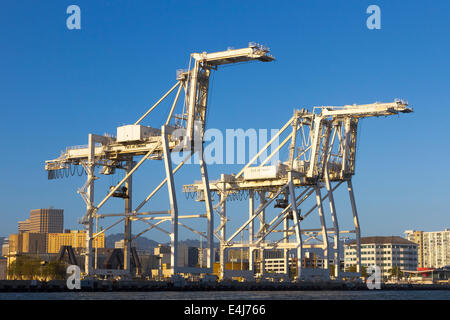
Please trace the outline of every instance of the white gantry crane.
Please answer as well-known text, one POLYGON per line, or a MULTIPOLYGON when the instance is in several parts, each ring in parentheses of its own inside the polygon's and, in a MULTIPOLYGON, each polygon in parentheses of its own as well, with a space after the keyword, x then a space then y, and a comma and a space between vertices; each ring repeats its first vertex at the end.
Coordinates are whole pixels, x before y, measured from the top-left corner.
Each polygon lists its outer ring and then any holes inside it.
POLYGON ((211 71, 223 65, 257 60, 267 62, 274 60, 268 49, 258 44, 250 43, 249 47, 212 53, 192 53, 188 71, 177 71, 177 83, 140 117, 134 124, 118 127, 116 136, 89 134, 87 146, 68 147, 58 158, 46 161, 45 168, 48 172, 49 179, 72 175, 82 166, 88 180, 78 192, 86 203, 86 211, 81 221, 86 228, 85 263, 84 267, 86 276, 97 274, 111 274, 111 270, 100 270, 94 262, 93 240, 101 234, 120 223, 124 222, 124 270, 113 274, 129 274, 131 243, 135 238, 152 229, 162 231, 170 237, 171 249, 171 270, 172 274, 183 273, 212 273, 213 263, 213 234, 214 224, 212 203, 210 196, 207 169, 203 159, 203 134, 206 123, 206 114, 208 103, 209 82, 211 71), (179 215, 173 175, 196 153, 198 153, 203 187, 205 191, 205 213, 179 215), (178 247, 178 229, 179 225, 205 237, 207 241, 207 268, 182 268, 177 265, 178 247), (166 178, 158 184, 136 208, 132 209, 132 177, 146 160, 164 160, 166 178), (100 174, 109 175, 119 170, 125 171, 123 179, 110 189, 109 193, 97 204, 94 200, 94 185, 99 176, 96 172, 97 167, 100 174), (177 90, 166 121, 156 128, 142 125, 143 120, 164 100, 176 89, 177 90), (170 207, 164 211, 142 211, 144 205, 167 183, 170 202, 170 207), (122 198, 125 202, 125 209, 123 213, 100 213, 100 210, 111 197, 122 198), (203 218, 207 220, 206 234, 189 227, 178 220, 203 218), (117 221, 100 231, 94 229, 94 220, 116 217, 117 221), (173 169, 170 153, 182 150, 189 154, 173 169), (148 225, 146 229, 132 238, 131 227, 133 221, 141 221, 148 225), (184 101, 181 114, 174 115, 182 90, 184 94, 184 101), (170 224, 169 230, 164 229, 161 225, 164 221, 170 224))
POLYGON ((254 278, 256 269, 255 256, 259 256, 259 276, 265 277, 264 250, 281 249, 284 253, 284 264, 285 276, 289 276, 289 259, 291 250, 295 251, 297 258, 296 268, 297 280, 318 276, 329 278, 328 262, 332 259, 334 266, 334 277, 338 279, 344 276, 358 276, 361 271, 360 244, 360 228, 352 183, 352 177, 355 172, 356 146, 358 122, 360 118, 387 116, 414 111, 403 101, 397 100, 390 103, 376 103, 364 105, 348 105, 341 107, 329 106, 315 107, 311 113, 304 109, 295 111, 293 116, 267 144, 236 174, 228 175, 222 174, 220 179, 211 182, 208 191, 203 183, 196 183, 184 186, 184 192, 191 193, 199 199, 207 199, 209 191, 217 193, 219 199, 214 208, 220 219, 220 224, 214 232, 220 243, 220 272, 222 278, 239 277, 254 278), (344 181, 347 185, 355 229, 344 231, 339 229, 338 218, 333 193, 344 181), (340 235, 354 232, 356 239, 356 273, 345 273, 340 271, 340 235), (246 217, 247 213, 227 215, 227 200, 240 197, 244 192, 248 198, 248 218, 232 234, 228 234, 227 226, 232 218, 246 217), (249 269, 244 271, 226 270, 226 251, 231 248, 246 248, 248 252, 249 269), (323 254, 323 269, 301 268, 305 250, 321 250, 323 254), (289 157, 285 162, 274 165, 266 164, 284 148, 288 148, 289 157), (307 217, 310 221, 313 211, 318 213, 320 227, 311 229, 301 228, 307 217), (333 226, 327 229, 323 203, 328 198, 333 226), (269 220, 265 210, 273 203, 280 211, 269 220), (257 166, 256 160, 270 149, 271 153, 257 166), (278 140, 284 132, 289 132, 290 127, 290 132, 279 145, 278 140), (244 230, 248 230, 248 241, 242 241, 244 230), (305 208, 306 201, 310 198, 314 204, 305 208), (270 235, 275 236, 275 240, 268 240, 270 235), (320 193, 325 188, 325 194, 320 193), (259 204, 255 201, 258 196, 259 204))

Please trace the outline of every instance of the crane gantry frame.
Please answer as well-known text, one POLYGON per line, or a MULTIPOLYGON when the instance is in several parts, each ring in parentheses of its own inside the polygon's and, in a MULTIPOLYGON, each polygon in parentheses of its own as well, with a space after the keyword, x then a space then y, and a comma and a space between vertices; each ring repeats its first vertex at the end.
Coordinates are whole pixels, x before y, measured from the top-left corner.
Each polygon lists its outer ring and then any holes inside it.
MULTIPOLYGON (((311 112, 304 109, 296 110, 293 116, 269 142, 235 175, 221 175, 221 179, 210 182, 203 156, 203 135, 206 126, 210 73, 222 65, 256 60, 267 62, 274 60, 268 49, 259 45, 251 44, 247 48, 211 53, 192 53, 188 71, 177 72, 177 82, 132 125, 119 127, 115 136, 89 134, 87 146, 67 148, 58 158, 46 161, 45 167, 51 180, 56 177, 58 171, 69 169, 73 165, 82 166, 87 176, 86 184, 78 191, 86 203, 86 212, 81 221, 86 227, 85 275, 104 274, 104 270, 93 268, 93 255, 92 240, 118 224, 124 222, 124 274, 129 274, 131 241, 154 228, 170 236, 171 248, 171 274, 188 273, 212 273, 214 260, 213 253, 214 236, 220 240, 220 271, 223 279, 234 274, 225 270, 225 251, 234 247, 246 247, 251 251, 249 275, 254 276, 253 251, 271 248, 281 248, 285 250, 285 266, 288 271, 288 250, 297 250, 297 280, 308 276, 301 263, 305 248, 318 248, 323 249, 326 275, 329 255, 334 252, 333 259, 339 261, 339 235, 348 232, 355 233, 357 252, 357 272, 361 271, 360 250, 360 228, 351 178, 355 169, 357 125, 359 119, 376 116, 385 116, 412 111, 404 101, 335 107, 317 107, 311 112), (206 213, 180 215, 175 191, 174 174, 197 152, 198 156, 202 182, 184 186, 183 191, 197 193, 199 199, 205 202, 206 213), (178 226, 182 226, 207 239, 207 268, 185 268, 177 266, 178 248, 178 226), (163 160, 166 176, 136 208, 132 208, 132 176, 146 160, 163 160), (243 190, 249 192, 249 218, 230 237, 226 236, 227 215, 226 200, 230 195, 243 190), (339 229, 333 193, 343 182, 347 184, 355 228, 346 232, 339 229), (94 185, 97 178, 95 169, 101 167, 100 173, 107 175, 123 169, 126 174, 97 205, 94 201, 94 185), (167 119, 159 129, 141 125, 142 121, 176 89, 176 95, 171 105, 167 119), (143 206, 167 183, 170 209, 161 211, 142 211, 143 206), (123 213, 98 213, 104 204, 113 196, 125 199, 125 209, 123 213), (261 154, 273 145, 274 141, 290 127, 292 131, 259 166, 252 166, 261 154), (278 166, 266 166, 267 162, 285 146, 289 146, 289 159, 278 166), (301 222, 317 209, 321 227, 316 229, 301 229, 301 222), (206 235, 186 225, 178 220, 206 218, 206 235), (266 221, 265 209, 276 200, 282 210, 270 222, 266 221), (120 218, 101 231, 93 230, 95 220, 113 217, 120 218), (173 169, 170 154, 179 150, 187 151, 185 158, 173 169), (328 198, 333 226, 327 229, 322 202, 328 198), (132 221, 141 221, 149 226, 132 238, 132 221), (233 241, 247 226, 249 230, 249 240, 247 244, 233 241), (301 213, 301 205, 310 197, 316 199, 316 204, 305 213, 301 213), (185 96, 181 115, 173 115, 182 91, 185 96), (277 231, 283 233, 283 238, 275 242, 268 242, 266 237, 277 231), (211 192, 220 194, 220 200, 213 208, 211 192), (214 231, 214 211, 220 216, 220 226, 214 231), (160 224, 169 221, 171 230, 163 229, 160 224), (255 223, 260 220, 260 229, 255 234, 255 223), (255 208, 257 193, 261 203, 255 208), (295 235, 295 241, 290 241, 290 235, 295 235), (333 249, 329 242, 330 236, 333 240, 333 249), (325 187, 326 195, 322 196, 321 191, 325 187), (283 222, 283 230, 276 229, 283 222), (301 193, 295 193, 301 187, 301 193)), ((341 277, 341 271, 335 267, 335 278, 341 277)))
MULTIPOLYGON (((210 190, 217 193, 221 198, 214 208, 222 222, 215 231, 215 236, 220 240, 220 272, 222 278, 237 276, 254 278, 254 251, 259 250, 261 259, 260 276, 264 276, 264 249, 284 248, 284 265, 288 276, 289 273, 289 250, 295 249, 297 256, 296 272, 299 280, 315 273, 327 278, 329 274, 328 267, 330 252, 333 252, 334 270, 334 277, 338 279, 345 275, 350 276, 355 274, 340 272, 340 233, 355 233, 356 243, 356 275, 361 271, 360 228, 352 181, 355 170, 357 131, 359 119, 364 118, 394 115, 400 113, 408 113, 413 111, 405 101, 397 100, 391 103, 376 103, 365 105, 349 105, 341 107, 329 106, 315 107, 312 113, 304 109, 295 111, 293 116, 267 144, 235 175, 222 174, 220 179, 210 183, 210 190), (229 220, 227 216, 226 203, 229 196, 244 190, 249 194, 249 218, 230 236, 226 236, 226 226, 229 220), (355 230, 340 230, 333 193, 345 181, 347 185, 355 230), (225 252, 231 248, 248 248, 249 271, 225 270, 225 252), (323 250, 324 269, 310 270, 302 268, 304 249, 318 248, 323 250), (317 229, 301 229, 301 222, 317 209, 321 227, 317 229), (289 149, 289 157, 287 161, 276 166, 267 166, 266 163, 279 152, 286 144, 289 149), (276 206, 283 209, 270 222, 266 221, 265 209, 278 198, 276 206), (333 228, 327 228, 324 214, 323 203, 328 197, 333 228), (315 197, 316 203, 302 215, 300 207, 309 197, 315 197), (284 237, 277 241, 269 242, 265 240, 271 234, 278 231, 283 233, 284 237), (248 227, 248 242, 232 241, 248 227), (269 149, 273 152, 257 166, 252 166, 263 153, 269 149), (288 131, 289 127, 293 130, 279 145, 274 143, 284 131, 288 131), (258 193, 260 200, 259 206, 255 209, 255 197, 258 193), (259 220, 260 230, 255 233, 255 223, 259 220), (295 234, 295 241, 289 241, 290 234, 295 234), (283 230, 275 229, 283 222, 283 230), (333 238, 333 247, 330 246, 329 238, 333 238), (322 196, 321 191, 324 187, 326 195, 322 196), (296 195, 296 189, 301 189, 300 194, 296 195), (289 226, 289 220, 293 220, 293 225, 289 226), (309 243, 313 240, 317 243, 309 243)), ((197 199, 204 199, 205 190, 201 184, 196 183, 183 186, 186 193, 197 193, 197 199)))
POLYGON ((81 221, 86 227, 85 264, 85 275, 104 274, 104 270, 93 269, 93 255, 92 241, 101 234, 124 221, 124 275, 130 272, 131 221, 142 221, 150 226, 136 237, 152 229, 157 229, 169 235, 171 244, 171 270, 172 274, 183 273, 212 273, 214 259, 213 250, 213 231, 214 225, 207 170, 203 157, 203 136, 206 120, 210 73, 221 65, 258 60, 266 63, 275 59, 269 54, 269 49, 251 42, 247 48, 237 49, 211 53, 192 53, 188 71, 177 72, 177 83, 172 87, 132 125, 119 127, 117 133, 117 138, 112 136, 89 134, 87 146, 67 148, 58 158, 46 161, 45 168, 48 172, 49 180, 58 177, 58 171, 70 169, 72 165, 81 165, 85 170, 87 177, 86 183, 78 192, 86 203, 86 212, 81 221), (179 216, 173 176, 189 158, 197 152, 199 156, 199 163, 205 194, 205 213, 179 216), (178 225, 184 226, 192 231, 198 232, 180 222, 178 219, 207 218, 207 268, 181 268, 177 267, 178 245, 178 225), (164 160, 166 178, 133 210, 131 206, 132 200, 132 175, 147 160, 164 160), (95 180, 99 178, 95 173, 96 167, 102 167, 101 174, 112 174, 117 169, 126 171, 125 177, 111 189, 107 196, 96 205, 94 201, 94 190, 95 180), (167 120, 162 124, 161 129, 139 125, 147 116, 178 87, 177 92, 170 109, 167 120), (166 211, 140 211, 143 207, 166 183, 168 188, 170 204, 170 209, 166 211), (100 214, 98 210, 112 197, 119 197, 125 200, 125 213, 100 214), (121 218, 99 232, 93 230, 94 218, 120 217, 121 218), (171 152, 185 150, 189 154, 176 167, 172 169, 171 152), (173 115, 183 88, 185 96, 182 115, 173 115), (169 232, 158 225, 168 220, 172 225, 169 232), (170 125, 171 119, 175 119, 175 125, 170 125), (141 156, 140 160, 136 163, 135 158, 141 156))

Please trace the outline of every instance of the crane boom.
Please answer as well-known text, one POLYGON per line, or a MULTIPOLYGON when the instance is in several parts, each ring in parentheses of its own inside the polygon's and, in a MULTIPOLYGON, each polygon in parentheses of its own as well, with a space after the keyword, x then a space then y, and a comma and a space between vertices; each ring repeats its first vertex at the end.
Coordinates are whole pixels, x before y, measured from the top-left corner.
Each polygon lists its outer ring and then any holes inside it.
POLYGON ((262 46, 250 43, 248 48, 237 49, 211 53, 194 53, 190 55, 194 60, 194 67, 185 75, 185 79, 188 78, 186 101, 187 101, 187 122, 185 144, 186 148, 194 139, 194 128, 197 124, 200 135, 203 136, 205 126, 209 84, 209 80, 211 69, 216 69, 221 65, 251 61, 256 60, 267 62, 273 61, 274 57, 268 54, 269 49, 262 46))
POLYGON ((401 113, 408 113, 413 112, 413 109, 407 107, 408 105, 405 101, 401 100, 395 100, 394 102, 384 103, 376 103, 361 105, 347 105, 340 107, 332 106, 328 106, 318 107, 322 109, 320 114, 322 117, 326 117, 330 116, 334 118, 343 117, 349 116, 355 118, 359 118, 377 116, 387 116, 396 114, 401 113))
MULTIPOLYGON (((184 87, 186 112, 181 118, 187 122, 180 126, 169 126, 170 115, 166 123, 168 135, 172 134, 176 129, 184 132, 184 140, 180 141, 169 140, 169 147, 170 151, 180 145, 189 149, 192 148, 194 140, 202 141, 206 120, 206 114, 209 86, 209 79, 211 70, 216 70, 218 66, 256 60, 266 62, 273 61, 274 57, 269 54, 269 49, 258 44, 250 43, 247 48, 235 49, 210 53, 192 53, 190 57, 194 59, 194 64, 190 70, 177 74, 177 83, 150 108, 132 125, 128 125, 117 128, 117 138, 110 136, 96 136, 97 141, 101 141, 94 148, 94 155, 99 165, 108 165, 101 159, 108 159, 108 163, 119 164, 130 157, 144 155, 151 149, 154 153, 148 159, 161 159, 162 155, 161 138, 161 129, 140 125, 141 121, 145 119, 167 96, 179 86, 179 90, 173 103, 170 113, 171 115, 178 101, 180 90, 184 87)), ((66 169, 72 164, 77 165, 88 159, 89 149, 86 145, 82 146, 69 147, 56 159, 46 161, 45 169, 49 172, 49 179, 53 179, 54 175, 51 171, 66 169)))

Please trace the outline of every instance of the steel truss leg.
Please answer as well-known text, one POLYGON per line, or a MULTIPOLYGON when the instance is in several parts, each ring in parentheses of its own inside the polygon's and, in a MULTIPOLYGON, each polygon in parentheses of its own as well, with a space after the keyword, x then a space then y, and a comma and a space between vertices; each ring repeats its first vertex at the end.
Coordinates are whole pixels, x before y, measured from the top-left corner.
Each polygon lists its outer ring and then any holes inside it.
POLYGON ((178 210, 173 176, 171 156, 169 148, 168 137, 166 130, 166 126, 162 126, 162 130, 163 150, 164 160, 167 182, 170 204, 171 219, 172 229, 170 234, 171 246, 171 264, 172 274, 176 274, 178 267, 178 210))
POLYGON ((349 195, 351 204, 354 223, 355 227, 356 249, 356 256, 357 262, 356 264, 357 268, 357 272, 361 272, 361 234, 359 221, 354 194, 354 190, 353 188, 351 179, 350 178, 347 182, 349 195))
MULTIPOLYGON (((266 225, 266 220, 265 209, 263 209, 258 216, 259 218, 260 223, 259 234, 262 235, 265 233, 266 228, 265 223, 266 225)), ((265 270, 264 249, 264 247, 259 250, 260 271, 260 274, 264 274, 265 270)), ((265 195, 266 193, 265 191, 261 191, 259 192, 260 202, 260 206, 263 207, 266 201, 265 195)), ((262 240, 260 244, 264 245, 264 240, 262 240)))
POLYGON ((324 269, 328 269, 328 263, 329 259, 328 252, 329 244, 327 232, 326 224, 323 212, 322 198, 321 196, 320 189, 316 184, 314 187, 315 190, 318 212, 321 224, 321 230, 323 241, 324 265, 324 269))
MULTIPOLYGON (((127 188, 127 197, 125 200, 125 221, 124 226, 125 224, 124 237, 124 270, 131 272, 130 258, 131 250, 131 246, 132 238, 131 240, 132 230, 132 222, 129 215, 132 211, 132 176, 129 176, 125 183, 125 187, 127 188)), ((129 160, 131 161, 127 161, 127 174, 132 168, 133 164, 133 160, 129 160)))
MULTIPOLYGON (((252 271, 254 270, 253 265, 253 247, 252 247, 254 240, 254 224, 253 219, 249 224, 249 237, 248 256, 249 270, 252 271)), ((249 194, 249 220, 254 214, 254 191, 250 189, 249 194)))
POLYGON ((211 198, 207 168, 204 159, 203 150, 203 146, 200 146, 199 155, 199 162, 201 171, 202 179, 204 190, 205 202, 207 218, 207 240, 208 244, 207 253, 207 268, 211 268, 210 269, 211 274, 213 270, 214 260, 214 244, 213 240, 214 234, 214 223, 213 208, 211 198))
POLYGON ((336 210, 333 193, 329 179, 328 168, 325 168, 325 183, 328 193, 328 198, 330 206, 330 210, 333 224, 334 232, 334 275, 337 280, 340 275, 340 245, 339 241, 340 237, 339 232, 339 227, 337 217, 336 210))
POLYGON ((89 183, 87 187, 86 195, 87 205, 86 221, 84 221, 86 230, 85 259, 85 272, 86 276, 92 275, 92 264, 93 260, 92 247, 93 227, 94 195, 95 168, 95 140, 93 134, 89 134, 88 139, 88 150, 89 148, 88 160, 86 168, 87 174, 87 180, 89 183))
MULTIPOLYGON (((285 244, 289 243, 289 219, 287 215, 284 220, 284 242, 285 244)), ((289 251, 288 249, 284 249, 283 251, 284 263, 284 269, 287 276, 289 276, 289 251)))
POLYGON ((226 238, 226 189, 225 176, 223 173, 221 176, 221 181, 223 181, 223 185, 222 190, 220 201, 222 204, 220 210, 221 208, 221 224, 222 228, 220 231, 220 278, 224 280, 225 274, 225 270, 226 262, 225 255, 226 251, 224 246, 226 238))
POLYGON ((290 199, 293 216, 294 225, 297 242, 297 282, 300 282, 302 275, 303 249, 302 236, 301 234, 299 214, 297 208, 295 192, 295 187, 293 183, 293 179, 291 171, 289 172, 289 189, 290 199))

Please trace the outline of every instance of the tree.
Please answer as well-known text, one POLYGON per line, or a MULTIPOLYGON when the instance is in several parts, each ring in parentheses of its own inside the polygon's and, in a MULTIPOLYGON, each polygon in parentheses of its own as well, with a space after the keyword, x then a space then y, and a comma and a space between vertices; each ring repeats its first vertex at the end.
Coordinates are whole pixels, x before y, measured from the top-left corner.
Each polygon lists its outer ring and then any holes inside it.
POLYGON ((15 261, 11 263, 8 269, 8 275, 9 279, 26 280, 42 279, 51 280, 55 279, 61 280, 65 279, 66 273, 66 266, 63 262, 59 261, 51 261, 46 263, 42 263, 40 259, 27 256, 18 256, 15 261))
POLYGON ((402 278, 403 278, 403 273, 400 268, 396 265, 395 265, 389 271, 391 279, 392 278, 396 278, 394 279, 398 280, 402 278))
POLYGON ((330 264, 329 267, 329 273, 330 277, 334 277, 335 273, 335 266, 334 264, 330 264))
POLYGON ((369 277, 368 276, 367 269, 365 266, 361 266, 361 276, 365 278, 369 277))
POLYGON ((45 264, 42 268, 42 275, 45 279, 50 280, 48 279, 55 280, 64 280, 66 275, 66 266, 62 261, 58 261, 57 260, 53 261, 50 261, 45 264))
MULTIPOLYGON (((361 277, 367 278, 368 276, 367 272, 367 268, 365 266, 361 266, 361 277)), ((356 265, 353 265, 349 266, 346 270, 346 272, 357 272, 356 265)))
POLYGON ((9 265, 8 275, 10 279, 30 280, 40 278, 41 276, 41 263, 39 259, 26 256, 19 256, 9 265))

